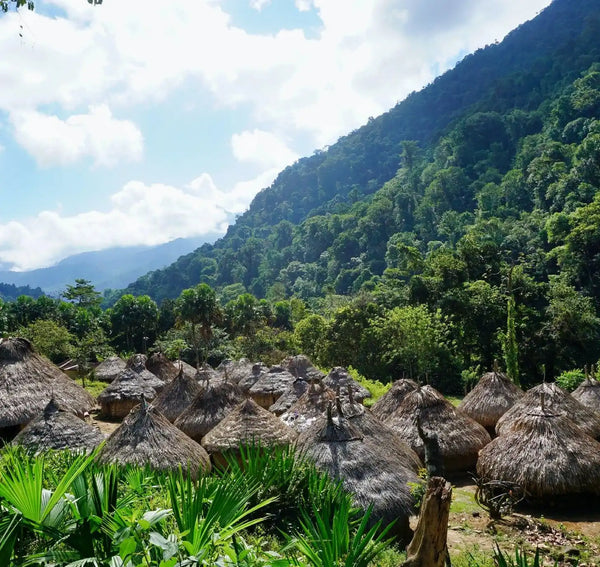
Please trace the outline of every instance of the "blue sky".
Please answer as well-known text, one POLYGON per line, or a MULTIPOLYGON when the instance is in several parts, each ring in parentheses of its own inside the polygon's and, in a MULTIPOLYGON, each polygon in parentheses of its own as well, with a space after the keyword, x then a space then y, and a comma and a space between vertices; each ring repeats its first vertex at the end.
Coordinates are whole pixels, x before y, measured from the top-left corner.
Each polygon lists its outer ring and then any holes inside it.
POLYGON ((163 243, 176 238, 223 232, 231 220, 246 209, 256 193, 271 183, 279 171, 297 159, 327 145, 393 106, 412 91, 420 89, 466 54, 503 37, 549 4, 550 0, 239 0, 179 0, 174 3, 154 0, 107 0, 94 8, 85 0, 37 0, 35 13, 23 9, 0 16, 0 188, 0 264, 23 271, 51 265, 70 254, 116 246, 163 243))

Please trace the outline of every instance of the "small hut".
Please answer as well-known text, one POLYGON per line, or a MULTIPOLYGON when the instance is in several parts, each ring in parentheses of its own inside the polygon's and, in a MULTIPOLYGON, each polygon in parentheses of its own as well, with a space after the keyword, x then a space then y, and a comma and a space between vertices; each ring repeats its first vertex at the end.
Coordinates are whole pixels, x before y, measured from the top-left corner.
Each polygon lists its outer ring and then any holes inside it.
POLYGON ((195 379, 188 376, 181 369, 177 375, 162 391, 154 400, 153 405, 159 411, 172 423, 173 423, 182 412, 187 409, 202 389, 200 385, 195 379))
POLYGON ((199 385, 205 386, 210 383, 214 383, 225 380, 224 376, 211 367, 208 363, 205 362, 200 365, 195 374, 195 378, 201 384, 199 385))
POLYGON ((225 453, 237 454, 241 445, 250 445, 255 444, 263 447, 284 446, 294 442, 297 436, 296 431, 286 425, 272 413, 256 404, 252 399, 247 399, 234 408, 227 416, 202 439, 202 445, 211 455, 214 461, 226 465, 225 453))
POLYGON ((346 369, 342 367, 334 367, 331 370, 323 381, 325 385, 336 391, 338 388, 344 397, 345 396, 349 385, 352 389, 355 400, 362 403, 364 399, 371 397, 371 393, 352 378, 346 369))
POLYGON ((300 433, 306 430, 314 424, 320 417, 324 415, 330 403, 334 401, 336 397, 334 390, 326 386, 321 382, 312 381, 309 386, 307 392, 300 397, 297 402, 286 411, 280 415, 280 419, 285 423, 300 433))
POLYGON ((118 356, 110 356, 99 363, 94 370, 94 376, 96 380, 109 383, 113 381, 126 367, 126 362, 118 356))
POLYGON ((138 374, 144 381, 158 393, 164 388, 165 382, 146 368, 147 359, 146 355, 140 354, 134 354, 127 362, 127 368, 138 374))
POLYGON ((571 394, 578 402, 600 415, 600 384, 593 374, 586 376, 586 378, 571 394))
POLYGON ((477 473, 483 480, 500 480, 515 483, 523 490, 528 499, 538 501, 568 495, 583 494, 600 494, 600 443, 584 433, 563 412, 557 412, 552 408, 537 407, 519 413, 513 420, 510 428, 481 450, 477 466, 477 473))
POLYGON ((541 406, 541 398, 544 397, 546 408, 557 413, 563 413, 584 432, 594 438, 600 437, 600 416, 590 409, 579 402, 571 395, 555 384, 545 382, 530 389, 498 421, 496 425, 496 433, 501 436, 507 433, 515 419, 519 416, 541 406))
POLYGON ((84 389, 45 358, 35 352, 30 342, 23 338, 0 339, 0 432, 8 438, 16 434, 19 429, 40 414, 48 404, 52 396, 62 408, 82 416, 91 411, 95 404, 94 398, 84 389))
POLYGON ((216 369, 216 371, 222 375, 225 380, 238 384, 243 378, 252 373, 252 368, 254 364, 246 358, 242 358, 236 361, 228 359, 222 361, 216 369))
POLYGON ((40 415, 28 423, 14 438, 13 443, 18 444, 36 453, 51 450, 67 449, 74 452, 92 452, 106 437, 95 427, 81 419, 71 412, 60 409, 54 398, 51 399, 40 415))
POLYGON ((418 384, 412 380, 403 378, 393 382, 391 388, 372 405, 371 410, 374 416, 383 421, 387 419, 400 405, 408 393, 412 392, 418 388, 418 384))
POLYGON ((280 415, 287 411, 290 407, 294 405, 303 394, 306 393, 309 387, 309 383, 303 378, 296 378, 288 388, 268 409, 276 415, 280 415))
POLYGON ((191 378, 195 378, 196 374, 196 368, 185 361, 180 359, 173 361, 173 365, 177 373, 181 369, 183 369, 184 373, 191 378))
POLYGON ((459 405, 458 409, 482 425, 493 435, 497 421, 523 396, 524 392, 507 377, 504 373, 500 372, 496 364, 494 370, 483 375, 476 386, 466 395, 459 405))
POLYGON ((286 391, 290 389, 296 378, 281 366, 273 366, 266 372, 261 374, 257 381, 251 387, 248 392, 250 396, 257 404, 266 409, 273 405, 286 391))
POLYGON ((129 414, 133 407, 137 406, 141 402, 143 397, 147 400, 153 400, 157 394, 155 389, 139 374, 128 367, 109 385, 98 395, 98 403, 100 406, 102 415, 111 418, 122 418, 129 414))
POLYGON ((457 410, 436 390, 429 386, 423 386, 408 394, 398 409, 384 423, 397 432, 421 458, 425 460, 425 451, 423 438, 435 440, 446 472, 466 471, 475 467, 479 450, 492 440, 484 427, 468 416, 457 410))
POLYGON ((139 467, 147 466, 159 470, 176 470, 180 468, 188 470, 194 478, 201 472, 209 472, 211 468, 209 457, 205 450, 196 442, 191 439, 171 423, 149 403, 142 399, 141 403, 129 413, 120 426, 111 434, 98 454, 98 462, 105 463, 131 464, 139 467))
POLYGON ((281 366, 297 378, 302 378, 308 382, 312 380, 321 381, 325 376, 322 372, 315 367, 307 356, 302 354, 289 356, 281 361, 281 366))
POLYGON ((190 437, 198 442, 221 421, 246 398, 238 385, 230 382, 222 381, 202 389, 187 408, 179 416, 173 424, 180 429, 190 437))
POLYGON ((164 382, 167 383, 173 380, 178 375, 178 371, 162 352, 158 352, 151 355, 149 359, 146 362, 146 369, 164 382))
MULTIPOLYGON (((239 368, 237 373, 240 378, 234 380, 242 390, 243 392, 247 394, 251 388, 264 374, 268 373, 269 369, 264 363, 260 362, 245 367, 245 373, 242 374, 242 370, 239 368)), ((226 380, 230 381, 229 375, 225 372, 226 380)))
POLYGON ((345 488, 354 495, 354 504, 364 509, 372 506, 372 521, 383 520, 384 525, 395 520, 394 533, 401 542, 408 543, 412 533, 409 526, 409 517, 415 513, 415 504, 410 485, 418 485, 421 481, 413 471, 407 468, 385 444, 370 436, 366 436, 341 415, 333 416, 330 407, 327 415, 299 436, 297 444, 301 452, 317 466, 335 480, 341 480, 345 488))

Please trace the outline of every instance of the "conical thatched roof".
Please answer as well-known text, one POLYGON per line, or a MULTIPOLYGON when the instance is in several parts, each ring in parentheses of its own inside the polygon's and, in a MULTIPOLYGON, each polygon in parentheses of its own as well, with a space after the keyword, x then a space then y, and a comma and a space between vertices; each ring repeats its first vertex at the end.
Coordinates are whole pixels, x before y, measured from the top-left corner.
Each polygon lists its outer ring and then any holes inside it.
POLYGON ((285 393, 291 387, 295 380, 295 377, 281 366, 273 366, 266 372, 262 373, 258 379, 251 387, 248 392, 251 397, 262 407, 267 409, 277 401, 279 397, 285 393))
POLYGON ((246 358, 242 358, 236 361, 227 359, 221 362, 216 369, 226 380, 237 384, 244 378, 248 376, 248 374, 252 374, 252 367, 255 364, 246 358))
POLYGON ((596 413, 600 414, 600 383, 594 377, 588 376, 571 394, 576 400, 596 413))
POLYGON ((334 390, 339 389, 344 397, 348 386, 350 385, 354 394, 354 398, 358 401, 371 397, 371 393, 352 378, 346 369, 342 367, 333 367, 323 381, 323 383, 334 390))
POLYGON ((264 363, 258 362, 245 367, 245 371, 242 375, 241 369, 237 370, 237 374, 242 376, 237 380, 230 380, 228 373, 225 373, 226 379, 237 383, 244 393, 248 393, 250 389, 264 374, 268 373, 269 369, 264 363))
POLYGON ((183 369, 184 373, 190 377, 195 378, 196 374, 196 368, 185 361, 180 359, 173 361, 173 365, 177 373, 181 367, 183 369))
POLYGON ((354 495, 355 505, 364 508, 373 507, 372 518, 374 522, 382 518, 384 525, 396 519, 394 530, 399 539, 406 542, 410 539, 409 517, 414 513, 414 500, 409 483, 419 484, 421 481, 415 473, 406 467, 386 445, 372 437, 365 435, 342 416, 332 417, 330 410, 326 418, 318 422, 299 436, 297 444, 303 455, 312 460, 319 469, 328 473, 331 478, 342 481, 345 488, 354 495))
POLYGON ((312 380, 321 381, 325 376, 322 372, 315 367, 307 356, 302 354, 291 356, 286 357, 281 363, 281 366, 290 372, 295 378, 302 378, 309 382, 312 380))
POLYGON ((276 415, 280 415, 287 411, 290 407, 294 405, 303 394, 306 393, 309 387, 309 383, 303 378, 296 378, 284 393, 280 396, 277 399, 268 409, 276 415))
POLYGON ((415 381, 408 379, 399 379, 394 382, 389 390, 372 405, 371 410, 374 416, 383 421, 389 417, 399 406, 408 393, 417 389, 418 385, 415 381))
POLYGON ((180 467, 191 472, 192 476, 196 476, 200 470, 207 472, 211 469, 209 456, 204 449, 172 424, 150 404, 144 401, 132 410, 117 429, 110 436, 98 454, 98 460, 103 463, 132 464, 138 466, 147 466, 160 470, 175 470, 180 467))
POLYGON ((307 391, 300 397, 296 403, 279 417, 282 421, 297 431, 302 432, 312 426, 320 417, 324 415, 329 404, 335 400, 335 391, 320 382, 311 382, 307 391))
POLYGON ((229 414, 202 439, 202 444, 209 453, 222 453, 228 450, 237 450, 241 444, 259 444, 264 447, 275 446, 284 446, 296 440, 297 433, 269 411, 261 407, 252 400, 247 399, 234 408, 229 414))
POLYGON ((90 452, 98 446, 106 437, 95 427, 82 420, 70 411, 61 410, 53 398, 52 398, 39 416, 31 421, 18 433, 12 443, 21 445, 35 452, 40 452, 51 450, 67 449, 78 452, 90 452))
POLYGON ((99 363, 94 370, 94 376, 96 380, 111 383, 126 367, 126 362, 118 356, 111 356, 99 363))
POLYGON ((476 464, 478 451, 492 440, 485 428, 471 418, 457 410, 436 390, 429 386, 424 386, 408 394, 396 412, 389 417, 384 423, 396 431, 417 453, 421 459, 425 458, 424 447, 417 428, 417 416, 419 416, 424 434, 428 437, 437 437, 442 459, 445 470, 449 472, 470 470, 476 464))
POLYGON ((214 369, 207 363, 202 363, 196 372, 195 375, 196 380, 203 386, 206 386, 207 383, 214 383, 225 380, 225 377, 214 369))
POLYGON ((594 438, 600 437, 600 416, 580 403, 563 389, 553 383, 543 383, 531 389, 500 418, 496 425, 496 434, 501 435, 507 433, 515 419, 519 416, 541 406, 541 399, 543 394, 546 408, 557 413, 563 413, 583 431, 594 438))
POLYGON ((155 389, 141 375, 129 368, 127 368, 109 385, 99 394, 98 399, 102 414, 111 417, 124 417, 130 412, 132 408, 139 404, 144 397, 147 400, 153 400, 157 394, 155 389))
POLYGON ((179 415, 187 409, 202 389, 200 385, 195 379, 188 376, 181 369, 178 374, 162 391, 155 399, 153 403, 154 407, 162 413, 170 422, 174 422, 179 415))
POLYGON ((150 386, 158 393, 164 388, 165 382, 146 368, 147 359, 146 355, 140 354, 134 354, 127 362, 127 368, 135 372, 150 386))
POLYGON ((146 362, 146 369, 165 383, 169 382, 177 376, 178 371, 164 354, 160 352, 151 355, 149 359, 146 362))
POLYGON ((600 443, 585 434, 570 420, 562 413, 549 409, 533 408, 516 416, 509 429, 481 450, 477 466, 477 474, 484 479, 509 481, 517 484, 524 490, 526 495, 533 499, 583 493, 600 494, 600 443))
POLYGON ((0 428, 8 428, 26 424, 41 413, 53 396, 59 406, 82 416, 93 408, 95 403, 91 395, 45 358, 35 353, 30 342, 22 338, 0 339, 0 428))
POLYGON ((205 435, 215 427, 236 407, 246 398, 240 388, 234 383, 221 381, 202 389, 187 408, 179 416, 174 423, 181 430, 193 439, 200 442, 205 435))
POLYGON ((483 375, 476 386, 467 394, 457 408, 488 429, 493 430, 500 417, 516 403, 525 393, 504 374, 496 370, 483 375))

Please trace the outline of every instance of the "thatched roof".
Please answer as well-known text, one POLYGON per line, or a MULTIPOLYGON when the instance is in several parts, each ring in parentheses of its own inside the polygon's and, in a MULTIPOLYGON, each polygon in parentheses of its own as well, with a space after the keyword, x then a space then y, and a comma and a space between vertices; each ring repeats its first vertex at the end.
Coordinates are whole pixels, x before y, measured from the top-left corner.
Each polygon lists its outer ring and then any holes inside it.
POLYGON ((237 384, 223 381, 211 384, 206 388, 202 388, 186 410, 181 413, 174 423, 181 430, 199 443, 205 435, 215 427, 236 407, 244 400, 245 396, 237 384))
POLYGON ((307 356, 302 354, 289 356, 282 360, 281 365, 284 368, 297 378, 303 378, 307 381, 315 380, 320 381, 326 376, 320 370, 315 367, 307 356))
POLYGON ((352 378, 346 369, 342 367, 333 367, 323 381, 323 383, 334 390, 339 389, 344 397, 348 386, 350 385, 357 401, 361 401, 371 397, 371 393, 352 378))
POLYGON ((414 500, 409 483, 417 484, 421 482, 415 473, 404 466, 402 461, 385 444, 370 436, 365 435, 346 418, 339 416, 332 417, 331 410, 325 419, 318 422, 299 436, 297 444, 303 455, 312 460, 319 469, 328 473, 331 478, 342 481, 345 488, 353 494, 355 505, 365 508, 373 506, 372 520, 376 521, 382 519, 385 525, 396 519, 395 534, 406 543, 410 537, 409 518, 414 512, 414 500))
POLYGON ((457 408, 485 427, 493 430, 500 417, 508 410, 524 395, 523 391, 504 374, 497 370, 483 374, 477 385, 467 394, 457 408))
POLYGON ((178 372, 180 368, 183 368, 184 373, 189 376, 193 378, 196 376, 196 368, 185 361, 180 359, 173 361, 173 365, 176 371, 178 372))
POLYGON ((102 381, 110 383, 126 368, 126 362, 118 356, 110 356, 98 364, 94 370, 94 376, 96 380, 102 381))
POLYGON ((503 435, 510 429, 515 419, 519 416, 541 406, 542 394, 545 400, 545 407, 557 413, 563 413, 583 431, 594 438, 600 437, 600 416, 590 409, 579 402, 572 396, 554 383, 543 383, 531 389, 500 418, 496 425, 496 434, 503 435))
POLYGON ((208 455, 204 449, 172 424, 159 412, 152 405, 143 402, 130 412, 119 427, 112 433, 98 454, 98 460, 103 463, 132 464, 138 466, 147 466, 160 470, 175 470, 180 467, 187 470, 194 476, 201 470, 208 472, 211 467, 208 455))
POLYGON ((585 434, 570 420, 562 413, 549 409, 542 409, 538 407, 521 413, 514 419, 510 428, 481 450, 477 466, 477 475, 488 480, 501 480, 515 483, 523 489, 526 495, 533 499, 582 493, 600 494, 600 443, 585 434))
POLYGON ((296 403, 279 417, 282 421, 300 433, 313 425, 320 417, 324 415, 329 404, 335 400, 335 391, 320 382, 311 382, 307 391, 300 397, 296 403))
POLYGON ((71 412, 60 409, 56 401, 52 398, 39 416, 28 423, 15 437, 13 443, 21 445, 35 452, 42 452, 48 450, 68 449, 72 451, 90 452, 94 449, 103 441, 105 437, 100 430, 81 419, 71 412))
POLYGON ((134 354, 127 362, 127 369, 131 370, 136 373, 150 386, 158 393, 165 387, 165 381, 161 379, 146 368, 147 359, 146 355, 140 354, 134 354))
POLYGON ((309 387, 309 383, 303 378, 296 378, 288 388, 268 409, 276 415, 280 415, 287 411, 290 407, 294 405, 303 394, 306 393, 309 387))
POLYGON ((214 369, 206 362, 200 365, 195 374, 196 379, 202 386, 206 386, 207 383, 214 383, 225 380, 225 377, 214 369))
POLYGON ((146 362, 146 369, 164 382, 169 382, 177 376, 178 371, 171 362, 163 353, 159 352, 151 355, 149 359, 146 362))
POLYGON ((267 409, 284 393, 291 387, 295 380, 295 377, 281 366, 273 366, 265 372, 262 371, 257 381, 252 385, 248 391, 249 394, 258 404, 267 409))
POLYGON ((209 453, 222 453, 227 450, 237 450, 241 444, 259 444, 264 447, 271 446, 282 446, 294 442, 297 436, 296 431, 289 427, 273 414, 257 404, 251 399, 247 399, 234 408, 229 414, 202 439, 202 444, 209 453))
POLYGON ((227 381, 231 382, 238 383, 249 374, 251 374, 254 363, 246 358, 242 358, 236 361, 228 359, 222 361, 216 369, 227 381))
POLYGON ((30 342, 22 338, 0 339, 0 428, 5 428, 19 426, 27 423, 41 413, 53 396, 60 406, 82 416, 93 408, 95 404, 93 397, 79 385, 46 359, 35 352, 30 342))
POLYGON ((372 413, 382 421, 388 418, 399 406, 408 393, 418 388, 418 384, 414 381, 409 379, 399 379, 394 382, 389 390, 374 403, 371 408, 372 413))
POLYGON ((155 389, 141 375, 129 368, 127 368, 109 385, 99 394, 98 399, 103 414, 108 416, 117 417, 123 417, 128 414, 131 409, 142 401, 143 397, 147 400, 153 400, 157 394, 155 389))
POLYGON ((153 403, 154 407, 162 413, 172 424, 182 412, 187 409, 202 389, 200 385, 195 379, 188 376, 181 369, 176 377, 169 383, 155 399, 153 403))
POLYGON ((270 370, 264 363, 260 362, 246 367, 243 375, 240 369, 238 373, 242 376, 237 380, 230 380, 228 372, 224 374, 227 380, 236 382, 245 393, 248 393, 252 386, 264 375, 270 370))
POLYGON ((575 399, 583 405, 600 414, 600 383, 594 377, 588 376, 571 394, 575 399))
POLYGON ((429 386, 424 386, 408 394, 396 412, 389 417, 384 423, 399 433, 400 435, 423 460, 425 456, 424 446, 417 427, 417 416, 419 416, 424 434, 431 439, 436 435, 444 467, 449 472, 469 469, 475 466, 478 451, 492 440, 485 428, 468 416, 457 410, 435 389, 429 386))

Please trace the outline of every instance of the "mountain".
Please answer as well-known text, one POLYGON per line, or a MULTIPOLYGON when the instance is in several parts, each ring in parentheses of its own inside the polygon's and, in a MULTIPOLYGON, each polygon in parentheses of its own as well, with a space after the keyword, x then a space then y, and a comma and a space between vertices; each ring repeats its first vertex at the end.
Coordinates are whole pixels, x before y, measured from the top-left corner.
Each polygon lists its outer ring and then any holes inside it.
POLYGON ((180 238, 164 244, 155 246, 141 246, 114 248, 98 251, 82 253, 68 257, 51 267, 21 272, 0 270, 0 282, 17 286, 28 286, 42 288, 46 294, 56 295, 65 289, 67 284, 72 284, 77 277, 91 281, 99 292, 109 288, 122 288, 135 279, 151 270, 167 266, 181 256, 188 253, 209 240, 215 240, 216 234, 202 237, 188 238, 180 238))
MULTIPOLYGON (((588 98, 587 88, 595 92, 593 71, 579 101, 570 100, 577 81, 600 61, 600 7, 597 0, 556 0, 534 19, 518 27, 501 42, 476 51, 419 92, 413 94, 387 112, 344 137, 325 151, 317 151, 283 170, 270 187, 260 192, 223 238, 182 257, 170 266, 144 275, 111 298, 116 299, 122 293, 147 294, 157 300, 178 295, 184 289, 203 281, 219 289, 235 283, 259 297, 294 295, 309 298, 333 292, 348 293, 377 281, 394 263, 385 257, 391 246, 411 246, 424 256, 433 249, 428 242, 453 246, 475 220, 479 205, 492 197, 481 191, 490 183, 507 192, 512 169, 529 180, 529 163, 546 151, 529 140, 559 126, 544 143, 563 144, 562 135, 581 143, 595 115, 593 105, 581 111, 588 98), (530 152, 520 153, 525 143, 533 146, 530 152)), ((533 205, 545 207, 542 196, 537 201, 523 193, 513 209, 515 215, 533 205)), ((591 200, 589 193, 572 204, 582 205, 591 200)), ((520 184, 518 191, 543 191, 520 184)), ((505 194, 493 198, 510 200, 505 194)))

